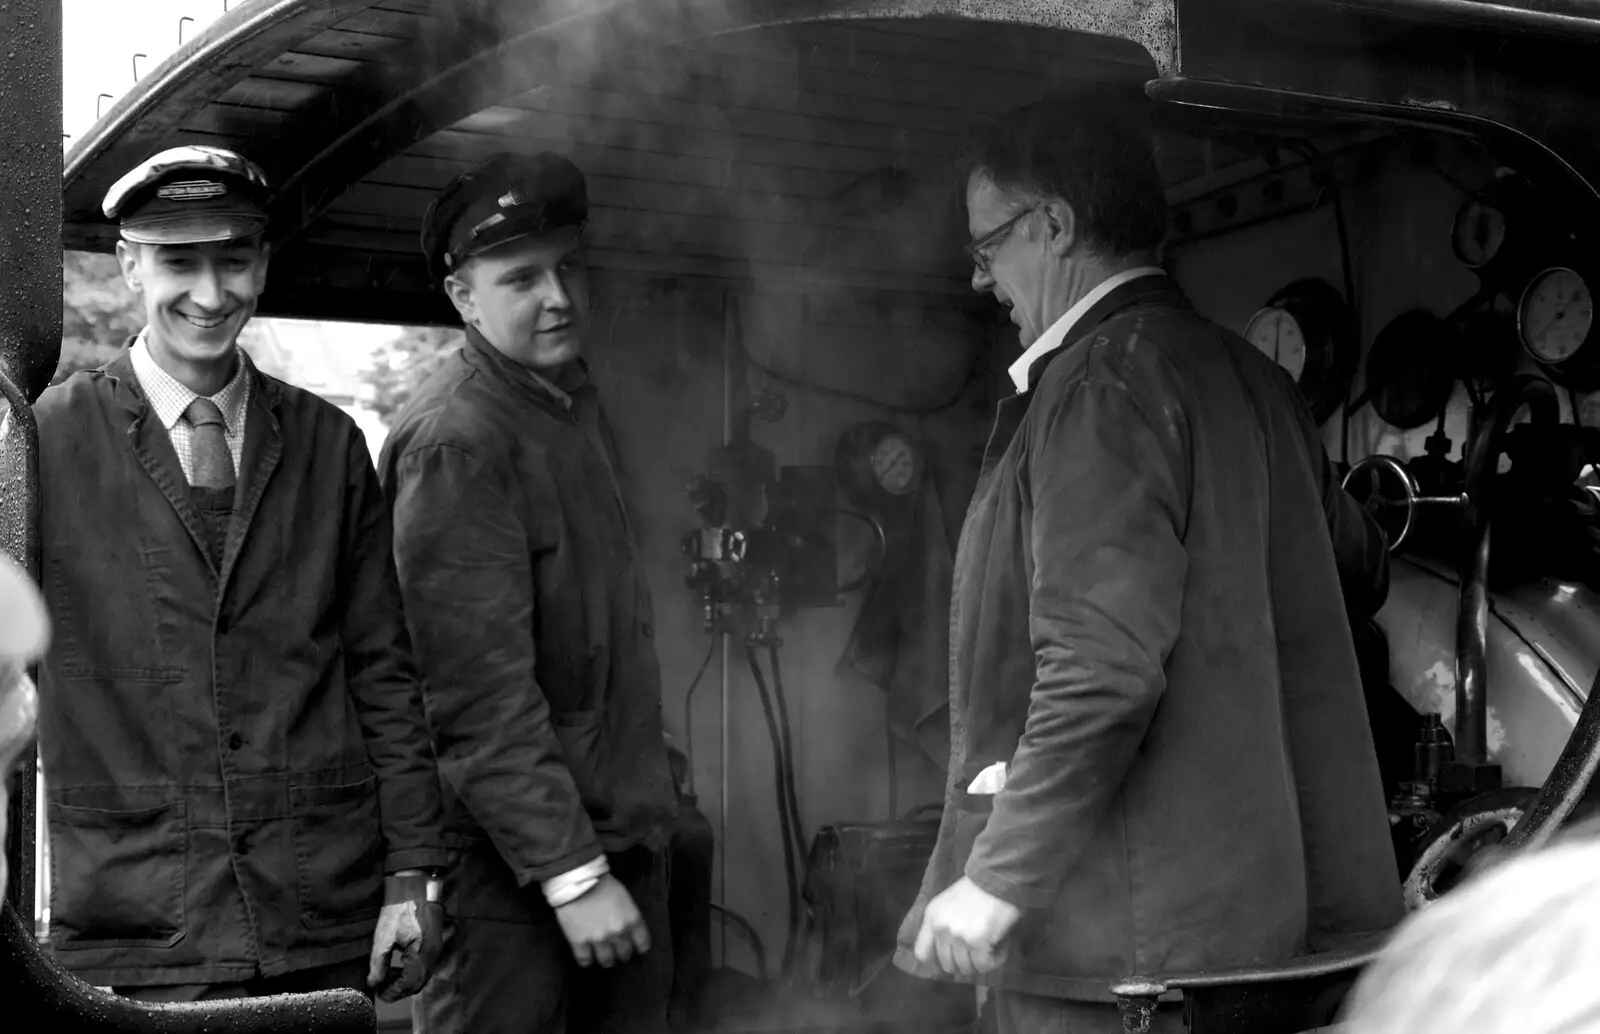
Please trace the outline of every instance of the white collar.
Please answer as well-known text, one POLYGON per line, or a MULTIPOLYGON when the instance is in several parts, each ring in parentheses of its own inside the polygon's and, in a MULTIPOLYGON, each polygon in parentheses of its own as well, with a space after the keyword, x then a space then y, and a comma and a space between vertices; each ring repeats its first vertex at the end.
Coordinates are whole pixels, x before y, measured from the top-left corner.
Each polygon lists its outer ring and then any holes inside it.
POLYGON ((1008 371, 1019 394, 1028 392, 1031 369, 1039 360, 1062 346, 1075 325, 1093 306, 1118 287, 1135 279, 1151 275, 1163 275, 1165 271, 1158 266, 1142 266, 1129 269, 1109 277, 1083 296, 1030 345, 1008 371))
MULTIPOLYGON (((151 407, 164 428, 170 433, 183 416, 189 404, 200 396, 161 368, 149 350, 146 327, 141 330, 130 348, 130 357, 135 375, 151 407)), ((238 349, 238 361, 235 374, 224 388, 209 398, 220 407, 228 433, 238 432, 247 399, 247 383, 246 360, 242 349, 238 349)))

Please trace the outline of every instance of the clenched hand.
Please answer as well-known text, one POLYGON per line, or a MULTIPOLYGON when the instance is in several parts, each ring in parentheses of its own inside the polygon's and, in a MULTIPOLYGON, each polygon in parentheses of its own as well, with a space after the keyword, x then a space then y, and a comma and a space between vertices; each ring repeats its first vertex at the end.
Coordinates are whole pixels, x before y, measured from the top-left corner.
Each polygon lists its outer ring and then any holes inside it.
POLYGON ((1002 943, 1022 914, 1019 908, 989 894, 965 876, 928 903, 914 947, 915 958, 924 963, 932 962, 936 956, 940 967, 947 973, 971 976, 992 971, 1004 963, 1006 952, 1002 943))
POLYGON ((562 931, 568 939, 578 964, 587 967, 596 961, 605 969, 651 949, 650 937, 640 912, 627 890, 614 876, 606 874, 595 886, 578 898, 555 909, 562 931))
POLYGON ((368 983, 381 1001, 393 1002, 417 993, 425 984, 442 950, 443 942, 443 910, 440 904, 426 902, 426 879, 420 874, 389 876, 385 881, 385 902, 379 915, 370 956, 368 983), (398 960, 391 960, 392 955, 400 956, 398 960))

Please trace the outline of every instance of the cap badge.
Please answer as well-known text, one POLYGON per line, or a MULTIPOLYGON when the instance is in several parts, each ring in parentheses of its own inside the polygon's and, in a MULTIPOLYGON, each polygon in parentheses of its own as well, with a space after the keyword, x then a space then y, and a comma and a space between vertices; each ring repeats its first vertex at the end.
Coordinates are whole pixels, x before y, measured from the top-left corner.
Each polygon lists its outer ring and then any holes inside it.
POLYGON ((161 199, 181 202, 199 200, 220 196, 226 193, 226 188, 222 183, 206 180, 190 180, 170 183, 159 188, 156 193, 161 199))
POLYGON ((513 189, 498 199, 498 205, 503 208, 519 206, 527 203, 527 198, 519 190, 513 189))

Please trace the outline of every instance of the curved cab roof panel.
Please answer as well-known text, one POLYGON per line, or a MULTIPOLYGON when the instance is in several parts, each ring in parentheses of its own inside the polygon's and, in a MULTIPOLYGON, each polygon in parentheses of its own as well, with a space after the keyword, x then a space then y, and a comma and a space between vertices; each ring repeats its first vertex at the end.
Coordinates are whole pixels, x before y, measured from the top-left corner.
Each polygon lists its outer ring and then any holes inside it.
MULTIPOLYGON (((148 77, 71 150, 66 161, 64 235, 67 248, 109 251, 117 232, 98 212, 105 188, 125 169, 163 146, 198 141, 236 148, 263 164, 280 189, 273 232, 279 257, 262 311, 288 315, 419 321, 453 317, 423 270, 417 243, 421 217, 432 194, 459 170, 497 150, 560 150, 577 160, 591 178, 591 260, 601 276, 686 277, 969 296, 949 162, 970 124, 1078 77, 1145 82, 1158 71, 1149 52, 1128 40, 1021 24, 1071 22, 1058 4, 987 4, 1012 24, 864 17, 986 7, 968 3, 737 3, 672 0, 524 2, 517 0, 250 0, 223 17, 148 77), (800 20, 810 13, 857 16, 828 22, 800 20)), ((1163 46, 1162 4, 1146 4, 1158 50, 1163 46)), ((1102 17, 1091 23, 1125 36, 1147 30, 1102 17)))
POLYGON ((599 276, 750 282, 801 293, 816 289, 971 297, 956 243, 965 235, 947 162, 970 123, 1077 78, 1144 82, 1169 115, 1160 153, 1164 176, 1182 193, 1252 155, 1254 144, 1229 135, 1238 119, 1256 119, 1252 133, 1327 134, 1341 124, 1437 127, 1482 136, 1539 183, 1575 188, 1583 212, 1600 220, 1600 148, 1589 128, 1600 85, 1575 75, 1600 33, 1594 0, 764 0, 243 0, 142 81, 73 146, 66 159, 63 237, 68 249, 110 250, 116 231, 98 213, 105 188, 134 163, 176 142, 211 142, 240 149, 265 166, 282 189, 274 224, 278 251, 263 313, 407 322, 454 321, 417 253, 419 222, 431 193, 462 168, 497 149, 565 151, 592 177, 591 258, 599 276))

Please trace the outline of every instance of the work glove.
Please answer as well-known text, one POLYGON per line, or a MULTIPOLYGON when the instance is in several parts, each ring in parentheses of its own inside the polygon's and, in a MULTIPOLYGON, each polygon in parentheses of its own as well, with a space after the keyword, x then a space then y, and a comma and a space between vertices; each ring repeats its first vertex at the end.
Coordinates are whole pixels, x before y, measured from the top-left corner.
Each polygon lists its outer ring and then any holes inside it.
POLYGON ((377 998, 385 1002, 394 1002, 417 993, 426 983, 442 951, 445 913, 440 902, 427 900, 427 876, 420 871, 405 871, 385 878, 385 901, 379 915, 370 956, 368 983, 377 998))

